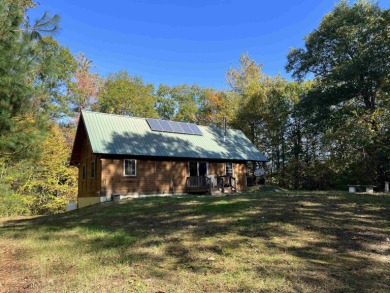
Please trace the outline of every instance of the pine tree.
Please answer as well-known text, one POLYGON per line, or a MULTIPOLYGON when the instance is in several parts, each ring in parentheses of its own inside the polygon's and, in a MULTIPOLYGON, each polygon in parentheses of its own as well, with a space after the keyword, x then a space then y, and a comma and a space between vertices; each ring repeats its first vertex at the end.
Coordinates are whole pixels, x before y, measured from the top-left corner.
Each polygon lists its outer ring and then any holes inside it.
POLYGON ((34 98, 42 88, 34 86, 36 79, 36 75, 34 71, 36 67, 36 58, 41 48, 43 34, 55 31, 58 27, 59 16, 50 17, 46 14, 32 26, 27 21, 25 14, 27 8, 32 6, 32 2, 22 1, 1 1, 0 4, 0 157, 13 160, 32 155, 36 153, 40 142, 43 138, 45 127, 45 109, 41 108, 33 107, 34 98))

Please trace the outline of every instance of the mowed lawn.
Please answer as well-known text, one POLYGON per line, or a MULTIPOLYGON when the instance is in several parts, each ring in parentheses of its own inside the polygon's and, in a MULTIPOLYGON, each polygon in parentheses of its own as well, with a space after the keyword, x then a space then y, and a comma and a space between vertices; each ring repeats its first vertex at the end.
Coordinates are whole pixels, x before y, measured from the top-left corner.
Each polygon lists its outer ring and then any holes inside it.
POLYGON ((0 226, 0 292, 283 292, 390 292, 390 197, 383 195, 353 194, 330 192, 313 192, 291 193, 270 193, 240 194, 232 196, 183 196, 159 198, 147 198, 108 203, 58 215, 23 219, 1 219, 0 226))

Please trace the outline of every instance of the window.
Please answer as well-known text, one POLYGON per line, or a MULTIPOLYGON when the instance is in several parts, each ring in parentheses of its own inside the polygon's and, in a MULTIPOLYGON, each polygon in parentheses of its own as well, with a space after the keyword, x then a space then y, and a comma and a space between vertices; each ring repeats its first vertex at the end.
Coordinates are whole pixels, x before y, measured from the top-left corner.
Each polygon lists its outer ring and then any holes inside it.
POLYGON ((136 176, 136 160, 134 159, 125 159, 124 162, 124 176, 136 176))
POLYGON ((189 164, 189 170, 190 176, 200 176, 207 175, 207 164, 206 162, 202 162, 190 161, 189 164))
POLYGON ((225 171, 226 175, 234 176, 233 175, 233 163, 229 162, 225 163, 225 171))
POLYGON ((92 161, 91 164, 91 178, 95 178, 95 161, 92 161))
POLYGON ((190 176, 197 176, 198 174, 197 162, 192 162, 194 161, 190 162, 189 163, 189 170, 190 176))
POLYGON ((83 165, 82 170, 82 178, 83 180, 86 179, 86 167, 87 166, 83 165))

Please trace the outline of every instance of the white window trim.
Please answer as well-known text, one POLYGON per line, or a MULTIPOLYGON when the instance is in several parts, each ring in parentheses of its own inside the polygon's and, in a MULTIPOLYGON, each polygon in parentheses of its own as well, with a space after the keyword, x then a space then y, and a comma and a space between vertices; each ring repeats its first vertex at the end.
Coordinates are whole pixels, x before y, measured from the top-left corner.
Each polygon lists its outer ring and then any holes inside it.
POLYGON ((91 173, 91 178, 95 178, 96 174, 96 163, 97 162, 93 161, 91 163, 91 171, 90 169, 91 173), (93 169, 93 177, 92 174, 92 170, 93 169), (93 164, 93 168, 92 168, 92 164, 93 164))
POLYGON ((226 165, 228 164, 232 164, 232 176, 234 177, 235 176, 234 167, 234 163, 232 162, 225 162, 225 175, 227 175, 227 170, 226 165))
POLYGON ((206 165, 206 172, 205 176, 208 176, 209 174, 208 162, 206 161, 199 161, 198 164, 198 175, 199 173, 199 162, 204 162, 206 165))
POLYGON ((137 175, 137 160, 135 159, 124 159, 123 162, 123 176, 126 177, 136 177, 137 175), (135 163, 134 171, 134 175, 127 175, 125 174, 126 170, 125 166, 126 162, 127 161, 134 161, 135 163))

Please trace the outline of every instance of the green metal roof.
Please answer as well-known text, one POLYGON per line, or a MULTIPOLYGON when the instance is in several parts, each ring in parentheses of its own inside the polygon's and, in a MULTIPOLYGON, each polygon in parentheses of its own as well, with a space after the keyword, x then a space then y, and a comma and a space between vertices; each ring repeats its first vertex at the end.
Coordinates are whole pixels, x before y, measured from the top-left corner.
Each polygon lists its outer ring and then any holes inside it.
POLYGON ((208 159, 262 161, 268 161, 265 157, 249 140, 240 130, 228 129, 226 139, 223 138, 223 130, 217 128, 197 125, 203 134, 202 136, 185 134, 160 132, 152 131, 149 126, 145 118, 140 118, 118 115, 86 111, 82 111, 82 116, 93 152, 96 154, 142 156, 208 159))

